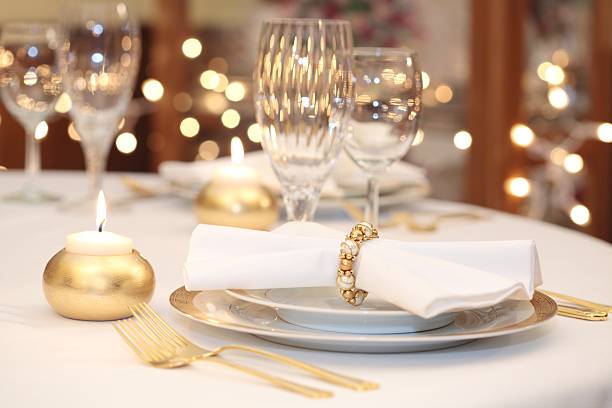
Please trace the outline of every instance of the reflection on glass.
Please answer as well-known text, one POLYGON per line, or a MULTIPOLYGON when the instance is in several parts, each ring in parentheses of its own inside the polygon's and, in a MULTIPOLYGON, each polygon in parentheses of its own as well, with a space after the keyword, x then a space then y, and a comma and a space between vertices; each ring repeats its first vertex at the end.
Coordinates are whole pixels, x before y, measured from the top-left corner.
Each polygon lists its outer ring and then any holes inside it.
POLYGON ((356 48, 354 52, 353 71, 355 86, 355 106, 349 126, 345 149, 354 162, 368 174, 368 203, 366 209, 366 220, 378 226, 378 179, 391 165, 405 156, 417 133, 421 114, 422 79, 418 61, 415 53, 407 50, 378 48, 356 48))
POLYGON ((61 46, 60 63, 65 81, 65 88, 72 102, 70 113, 80 138, 86 161, 87 171, 91 181, 89 199, 94 198, 102 187, 102 178, 106 165, 108 153, 131 98, 138 69, 140 54, 140 33, 138 25, 131 16, 126 5, 122 2, 104 1, 102 2, 74 2, 62 18, 62 30, 63 40, 61 46))
POLYGON ((41 166, 39 141, 46 136, 48 128, 45 120, 53 109, 55 101, 62 91, 62 80, 55 63, 58 44, 57 27, 51 24, 32 21, 28 22, 15 22, 4 24, 2 28, 0 55, 0 84, 2 100, 7 109, 25 129, 26 139, 25 171, 28 179, 22 190, 8 198, 31 202, 45 201, 58 198, 40 190, 36 183, 41 166))
POLYGON ((341 148, 346 124, 352 108, 351 56, 352 50, 352 35, 349 23, 343 20, 279 19, 265 22, 261 31, 257 62, 254 73, 254 96, 257 119, 262 128, 262 144, 281 183, 284 202, 289 220, 309 220, 313 218, 321 187, 337 158, 341 148))

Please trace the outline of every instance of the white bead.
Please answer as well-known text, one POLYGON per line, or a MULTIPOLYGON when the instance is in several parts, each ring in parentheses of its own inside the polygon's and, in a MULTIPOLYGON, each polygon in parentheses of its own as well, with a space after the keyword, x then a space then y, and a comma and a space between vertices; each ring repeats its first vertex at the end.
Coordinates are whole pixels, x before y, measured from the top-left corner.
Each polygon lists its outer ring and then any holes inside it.
POLYGON ((346 240, 341 243, 341 252, 344 253, 352 254, 353 256, 357 256, 359 252, 359 248, 357 244, 354 241, 350 240, 346 240))
POLYGON ((337 278, 336 285, 338 289, 342 289, 347 290, 351 289, 354 286, 355 282, 355 277, 351 275, 347 276, 342 275, 337 278))
POLYGON ((363 291, 361 290, 357 290, 355 294, 354 301, 354 305, 357 306, 361 305, 365 299, 365 295, 363 291))

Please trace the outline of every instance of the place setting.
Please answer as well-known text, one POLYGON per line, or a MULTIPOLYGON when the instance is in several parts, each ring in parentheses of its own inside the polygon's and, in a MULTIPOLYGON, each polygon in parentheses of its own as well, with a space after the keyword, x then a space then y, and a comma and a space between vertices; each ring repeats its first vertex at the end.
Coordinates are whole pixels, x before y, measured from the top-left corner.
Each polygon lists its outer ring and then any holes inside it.
MULTIPOLYGON (((48 398, 49 406, 152 405, 211 403, 216 404, 308 404, 310 399, 331 399, 336 404, 445 406, 447 395, 433 395, 438 386, 454 396, 470 386, 482 388, 454 402, 459 406, 524 405, 523 389, 536 390, 555 407, 565 396, 537 383, 537 370, 550 370, 550 383, 580 401, 593 377, 604 378, 610 371, 599 347, 610 339, 608 317, 612 309, 602 294, 611 282, 605 270, 612 255, 608 242, 536 220, 537 207, 520 217, 498 210, 519 211, 543 197, 534 184, 523 184, 517 171, 499 189, 514 198, 489 207, 444 200, 439 187, 457 183, 453 173, 420 161, 424 115, 454 98, 450 85, 436 84, 423 68, 429 49, 413 50, 373 29, 351 14, 326 12, 278 18, 268 11, 240 46, 253 50, 247 75, 232 79, 226 59, 214 56, 226 43, 202 45, 195 37, 172 36, 180 6, 162 1, 154 7, 168 26, 156 27, 145 19, 143 30, 131 4, 111 2, 75 2, 56 23, 28 22, 0 24, 0 95, 9 112, 26 131, 24 171, 0 169, 6 183, 0 193, 0 223, 10 227, 0 243, 7 253, 0 293, 1 361, 13 406, 33 406, 48 398), (55 121, 69 120, 69 137, 81 145, 86 172, 41 171, 41 142, 55 121), (145 79, 139 91, 136 83, 179 62, 166 46, 179 40, 180 58, 196 61, 206 55, 207 67, 195 80, 204 88, 198 99, 187 90, 188 74, 176 71, 171 95, 157 79, 145 79), (150 132, 146 143, 156 160, 137 151, 133 159, 157 174, 145 175, 132 171, 106 172, 107 162, 120 163, 112 147, 129 156, 142 139, 131 132, 150 132), (217 116, 231 136, 194 143, 201 133, 214 132, 217 104, 223 105, 217 116), (160 130, 171 120, 169 110, 185 115, 173 135, 159 131, 144 119, 149 113, 160 130), (251 111, 254 121, 244 137, 232 107, 251 111), (584 378, 566 379, 562 367, 572 372, 584 366, 584 378), (87 194, 71 190, 88 178, 87 194), (33 396, 19 383, 28 375, 33 396), (40 229, 13 228, 26 221, 40 229), (157 62, 143 68, 146 57, 157 62), (208 110, 196 120, 196 109, 208 110), (515 201, 533 194, 531 202, 515 201)), ((578 83, 558 55, 552 60, 565 76, 558 82, 550 69, 538 67, 550 91, 578 83)), ((581 226, 575 203, 557 191, 549 194, 569 209, 570 221, 581 226)), ((578 147, 540 143, 539 148, 549 159, 578 147)), ((391 32, 418 31, 409 20, 386 19, 391 32)), ((528 148, 526 129, 512 127, 513 144, 528 148)), ((473 138, 467 133, 453 139, 458 150, 469 150, 473 138)), ((598 139, 607 144, 607 121, 597 125, 598 139)), ((561 165, 545 174, 561 183, 561 165)), ((610 391, 603 382, 596 385, 603 401, 610 391)), ((467 172, 478 173, 480 164, 466 161, 467 172)), ((583 128, 593 132, 594 121, 583 128)))

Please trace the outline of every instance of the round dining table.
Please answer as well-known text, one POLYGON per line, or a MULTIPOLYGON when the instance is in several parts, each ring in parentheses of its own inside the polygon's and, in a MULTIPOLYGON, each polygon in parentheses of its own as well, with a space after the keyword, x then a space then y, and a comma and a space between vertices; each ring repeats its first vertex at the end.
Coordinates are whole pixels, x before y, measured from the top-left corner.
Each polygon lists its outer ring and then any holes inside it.
MULTIPOLYGON (((342 373, 378 382, 379 390, 362 392, 331 386, 269 361, 234 353, 227 358, 303 383, 334 391, 334 398, 314 401, 273 387, 220 365, 202 362, 178 369, 153 368, 139 361, 108 322, 77 321, 58 316, 46 302, 42 288, 42 275, 46 263, 64 244, 66 234, 95 228, 94 209, 64 206, 55 202, 31 204, 0 200, 0 407, 149 407, 237 407, 241 406, 340 407, 612 407, 612 322, 580 320, 558 316, 534 329, 516 334, 480 340, 458 347, 424 352, 397 354, 359 354, 318 351, 279 345, 248 335, 206 326, 181 316, 169 304, 169 295, 184 283, 181 272, 191 233, 196 224, 191 201, 171 194, 148 197, 133 194, 124 184, 125 173, 108 173, 105 180, 105 191, 110 200, 106 229, 132 238, 135 246, 154 267, 158 283, 151 304, 176 330, 207 349, 227 344, 250 345, 296 358, 342 373)), ((406 210, 415 213, 474 210, 486 215, 480 219, 448 219, 433 232, 415 232, 399 226, 380 231, 386 238, 421 241, 534 239, 538 247, 544 280, 543 288, 602 303, 612 303, 612 245, 573 230, 527 218, 457 203, 425 199, 384 211, 406 210)), ((68 199, 86 191, 88 184, 83 172, 46 171, 39 177, 42 188, 68 199)), ((345 230, 353 223, 341 208, 326 207, 318 212, 316 221, 345 230)), ((26 180, 22 171, 0 171, 0 196, 5 196, 20 188, 26 180)), ((130 173, 129 177, 146 184, 162 185, 158 175, 130 173)))

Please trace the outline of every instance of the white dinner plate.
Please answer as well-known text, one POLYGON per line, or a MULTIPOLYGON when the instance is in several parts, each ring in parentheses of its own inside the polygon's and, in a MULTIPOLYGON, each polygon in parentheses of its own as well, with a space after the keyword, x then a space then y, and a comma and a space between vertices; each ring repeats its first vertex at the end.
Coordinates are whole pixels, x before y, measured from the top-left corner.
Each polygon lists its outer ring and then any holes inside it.
POLYGON ((252 290, 226 290, 228 294, 238 299, 276 309, 279 317, 293 324, 318 330, 347 333, 364 334, 385 334, 410 333, 435 329, 448 325, 454 320, 456 313, 445 313, 429 319, 425 319, 404 310, 370 293, 365 303, 359 307, 351 306, 339 297, 338 290, 333 287, 311 288, 262 289, 252 290))
POLYGON ((248 333, 273 342, 311 349, 348 352, 384 353, 426 351, 459 345, 478 339, 512 334, 536 327, 555 316, 557 308, 553 299, 537 291, 531 301, 506 301, 492 307, 458 313, 453 323, 438 329, 416 333, 376 335, 337 333, 306 328, 288 323, 278 316, 276 309, 239 300, 222 291, 204 291, 190 292, 181 287, 171 294, 170 303, 179 313, 196 321, 212 326, 238 332, 248 333))

